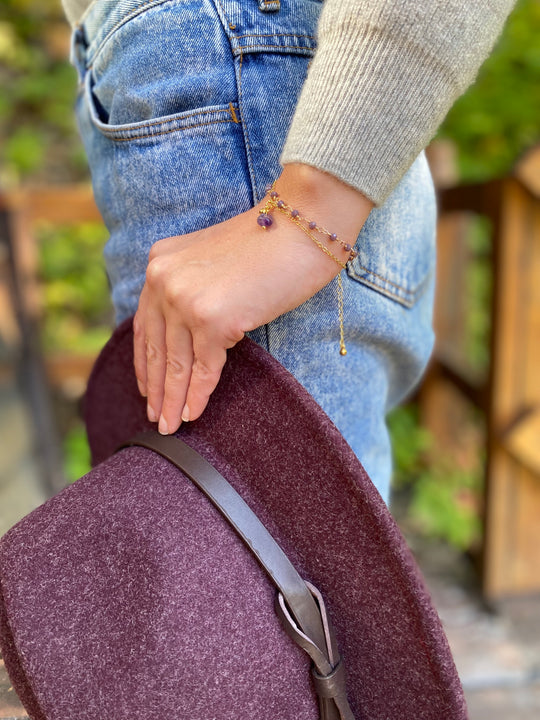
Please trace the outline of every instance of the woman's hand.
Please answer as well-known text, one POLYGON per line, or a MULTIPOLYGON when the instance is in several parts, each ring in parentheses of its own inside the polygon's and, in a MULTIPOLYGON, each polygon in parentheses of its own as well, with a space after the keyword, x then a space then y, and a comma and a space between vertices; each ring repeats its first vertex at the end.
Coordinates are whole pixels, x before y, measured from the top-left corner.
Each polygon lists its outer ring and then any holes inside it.
MULTIPOLYGON (((256 222, 261 205, 213 227, 186 235, 168 238, 155 243, 150 253, 145 283, 134 320, 135 369, 140 392, 147 397, 148 418, 153 422, 159 420, 159 431, 165 434, 175 432, 182 421, 194 420, 200 416, 219 380, 228 349, 234 346, 246 333, 300 305, 328 283, 339 272, 339 266, 319 249, 294 223, 277 211, 273 213, 274 224, 264 232, 256 222)), ((343 241, 353 243, 372 206, 364 196, 335 178, 308 166, 293 164, 286 167, 276 185, 281 197, 305 216, 336 232, 343 241)), ((345 261, 347 254, 333 247, 333 251, 345 261)))

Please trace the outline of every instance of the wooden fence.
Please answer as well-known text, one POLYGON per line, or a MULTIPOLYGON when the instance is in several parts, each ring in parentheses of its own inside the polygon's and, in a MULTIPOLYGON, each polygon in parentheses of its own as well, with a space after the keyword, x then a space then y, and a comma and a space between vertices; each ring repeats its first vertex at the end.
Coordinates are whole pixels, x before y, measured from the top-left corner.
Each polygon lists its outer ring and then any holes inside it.
POLYGON ((484 595, 489 599, 540 591, 540 147, 528 153, 518 164, 512 177, 479 185, 450 188, 440 192, 440 216, 438 232, 438 284, 436 314, 437 343, 433 363, 421 391, 421 405, 424 422, 437 439, 440 448, 451 452, 460 439, 459 417, 451 410, 457 392, 485 412, 486 426, 485 448, 477 448, 486 455, 486 478, 483 503, 484 525, 481 571, 484 595), (468 220, 473 215, 489 218, 491 228, 491 253, 492 299, 490 312, 491 342, 489 368, 484 378, 474 377, 456 358, 456 349, 462 342, 467 299, 462 292, 470 255, 464 239, 468 220))
MULTIPOLYGON (((482 577, 484 593, 492 599, 511 594, 540 591, 540 151, 536 148, 519 163, 512 177, 481 185, 450 188, 440 192, 438 287, 436 315, 437 344, 432 365, 419 396, 424 420, 442 449, 451 450, 460 438, 459 416, 452 411, 456 393, 484 411, 487 425, 485 445, 486 465, 482 577), (454 352, 462 341, 467 299, 460 289, 469 260, 464 231, 471 214, 485 216, 491 221, 492 248, 490 264, 493 281, 490 366, 485 378, 473 377, 454 352)), ((11 332, 18 326, 33 379, 34 417, 45 442, 55 444, 50 431, 53 422, 43 389, 46 375, 53 383, 72 373, 86 379, 94 357, 53 355, 43 364, 36 339, 36 324, 41 313, 34 227, 38 221, 66 224, 100 219, 89 188, 67 187, 22 191, 0 199, 2 238, 11 278, 12 318, 7 317, 5 302, 0 314, 0 332, 11 332)), ((58 472, 58 458, 50 448, 45 454, 51 492, 61 484, 58 472)))

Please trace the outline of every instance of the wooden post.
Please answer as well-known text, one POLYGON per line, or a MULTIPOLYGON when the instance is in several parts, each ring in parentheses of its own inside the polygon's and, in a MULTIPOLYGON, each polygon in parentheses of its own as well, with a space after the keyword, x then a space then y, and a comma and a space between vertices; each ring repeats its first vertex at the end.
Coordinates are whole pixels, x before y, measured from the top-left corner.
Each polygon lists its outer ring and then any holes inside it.
POLYGON ((46 494, 53 495, 66 485, 63 473, 60 443, 49 388, 51 379, 64 380, 67 372, 73 375, 80 373, 85 382, 94 358, 86 356, 77 359, 67 356, 55 358, 53 375, 46 365, 41 348, 39 336, 39 323, 42 312, 41 292, 38 269, 38 250, 35 229, 36 222, 45 221, 60 224, 72 224, 100 219, 89 187, 65 187, 34 189, 25 189, 0 197, 0 207, 3 222, 0 229, 5 241, 1 245, 8 250, 11 315, 16 319, 20 333, 21 357, 20 363, 24 389, 30 409, 34 428, 34 443, 42 475, 42 483, 46 494))
MULTIPOLYGON (((540 591, 540 198, 523 175, 523 180, 509 179, 503 183, 494 242, 495 266, 491 372, 488 414, 488 448, 483 565, 483 589, 488 598, 497 598, 504 595, 540 591)), ((540 178, 540 148, 535 151, 537 171, 540 178)))
POLYGON ((442 450, 456 443, 455 413, 449 411, 456 391, 484 410, 487 427, 487 452, 482 559, 482 583, 485 596, 493 601, 506 596, 540 591, 540 145, 527 153, 517 165, 513 177, 480 185, 442 189, 440 196, 438 287, 435 324, 438 336, 432 367, 420 396, 422 415, 442 450), (460 288, 467 261, 460 232, 464 212, 489 216, 493 227, 493 295, 491 313, 491 351, 489 377, 485 379, 470 377, 460 360, 464 313, 460 288))

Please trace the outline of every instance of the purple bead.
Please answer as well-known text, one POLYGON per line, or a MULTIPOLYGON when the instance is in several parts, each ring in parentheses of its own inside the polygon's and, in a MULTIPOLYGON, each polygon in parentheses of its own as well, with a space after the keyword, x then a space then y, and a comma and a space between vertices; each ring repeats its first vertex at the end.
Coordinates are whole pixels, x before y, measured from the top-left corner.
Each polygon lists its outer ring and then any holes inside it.
POLYGON ((282 200, 279 200, 277 203, 277 207, 279 208, 283 208, 285 204, 282 200))
POLYGON ((330 238, 330 240, 334 242, 335 241, 338 239, 337 236, 337 234, 333 233, 329 236, 330 238))
POLYGON ((294 209, 291 211, 291 215, 293 218, 297 218, 299 215, 300 214, 298 210, 294 209))
POLYGON ((346 244, 345 243, 344 248, 347 252, 351 250, 351 246, 350 244, 346 244))
POLYGON ((350 258, 351 260, 357 257, 359 253, 354 250, 352 250, 350 254, 350 258))
POLYGON ((278 197, 278 193, 276 191, 272 191, 270 194, 270 197, 274 199, 278 197))
POLYGON ((310 221, 308 226, 309 228, 309 229, 313 230, 317 228, 317 226, 316 222, 312 221, 310 221))
POLYGON ((260 213, 257 219, 257 224, 258 224, 263 228, 265 229, 273 224, 273 221, 271 217, 265 213, 260 213))

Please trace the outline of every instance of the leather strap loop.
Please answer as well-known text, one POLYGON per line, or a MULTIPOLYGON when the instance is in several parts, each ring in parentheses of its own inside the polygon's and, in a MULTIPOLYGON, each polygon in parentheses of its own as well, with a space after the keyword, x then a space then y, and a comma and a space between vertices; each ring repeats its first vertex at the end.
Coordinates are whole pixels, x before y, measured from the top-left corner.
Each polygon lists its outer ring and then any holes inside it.
MULTIPOLYGON (((309 654, 313 662, 312 675, 316 692, 319 698, 320 720, 355 720, 347 700, 345 667, 337 652, 331 665, 329 660, 313 642, 295 624, 289 612, 282 594, 278 593, 275 604, 276 612, 280 618, 287 633, 305 652, 309 654)), ((319 592, 314 586, 306 582, 311 591, 317 593, 321 616, 331 636, 330 642, 335 645, 332 628, 319 592)))
POLYGON ((316 691, 319 696, 323 698, 335 698, 340 696, 345 690, 345 673, 343 663, 340 661, 338 665, 327 675, 323 676, 318 673, 315 667, 312 670, 312 676, 316 691))
POLYGON ((208 498, 230 523, 259 561, 279 591, 276 603, 276 610, 289 636, 308 653, 314 662, 313 677, 316 691, 319 697, 321 720, 355 720, 346 698, 344 668, 338 653, 335 639, 322 597, 317 588, 303 580, 285 554, 255 514, 223 476, 198 453, 176 436, 163 436, 155 432, 143 432, 121 447, 141 446, 154 451, 166 458, 182 471, 208 498))

